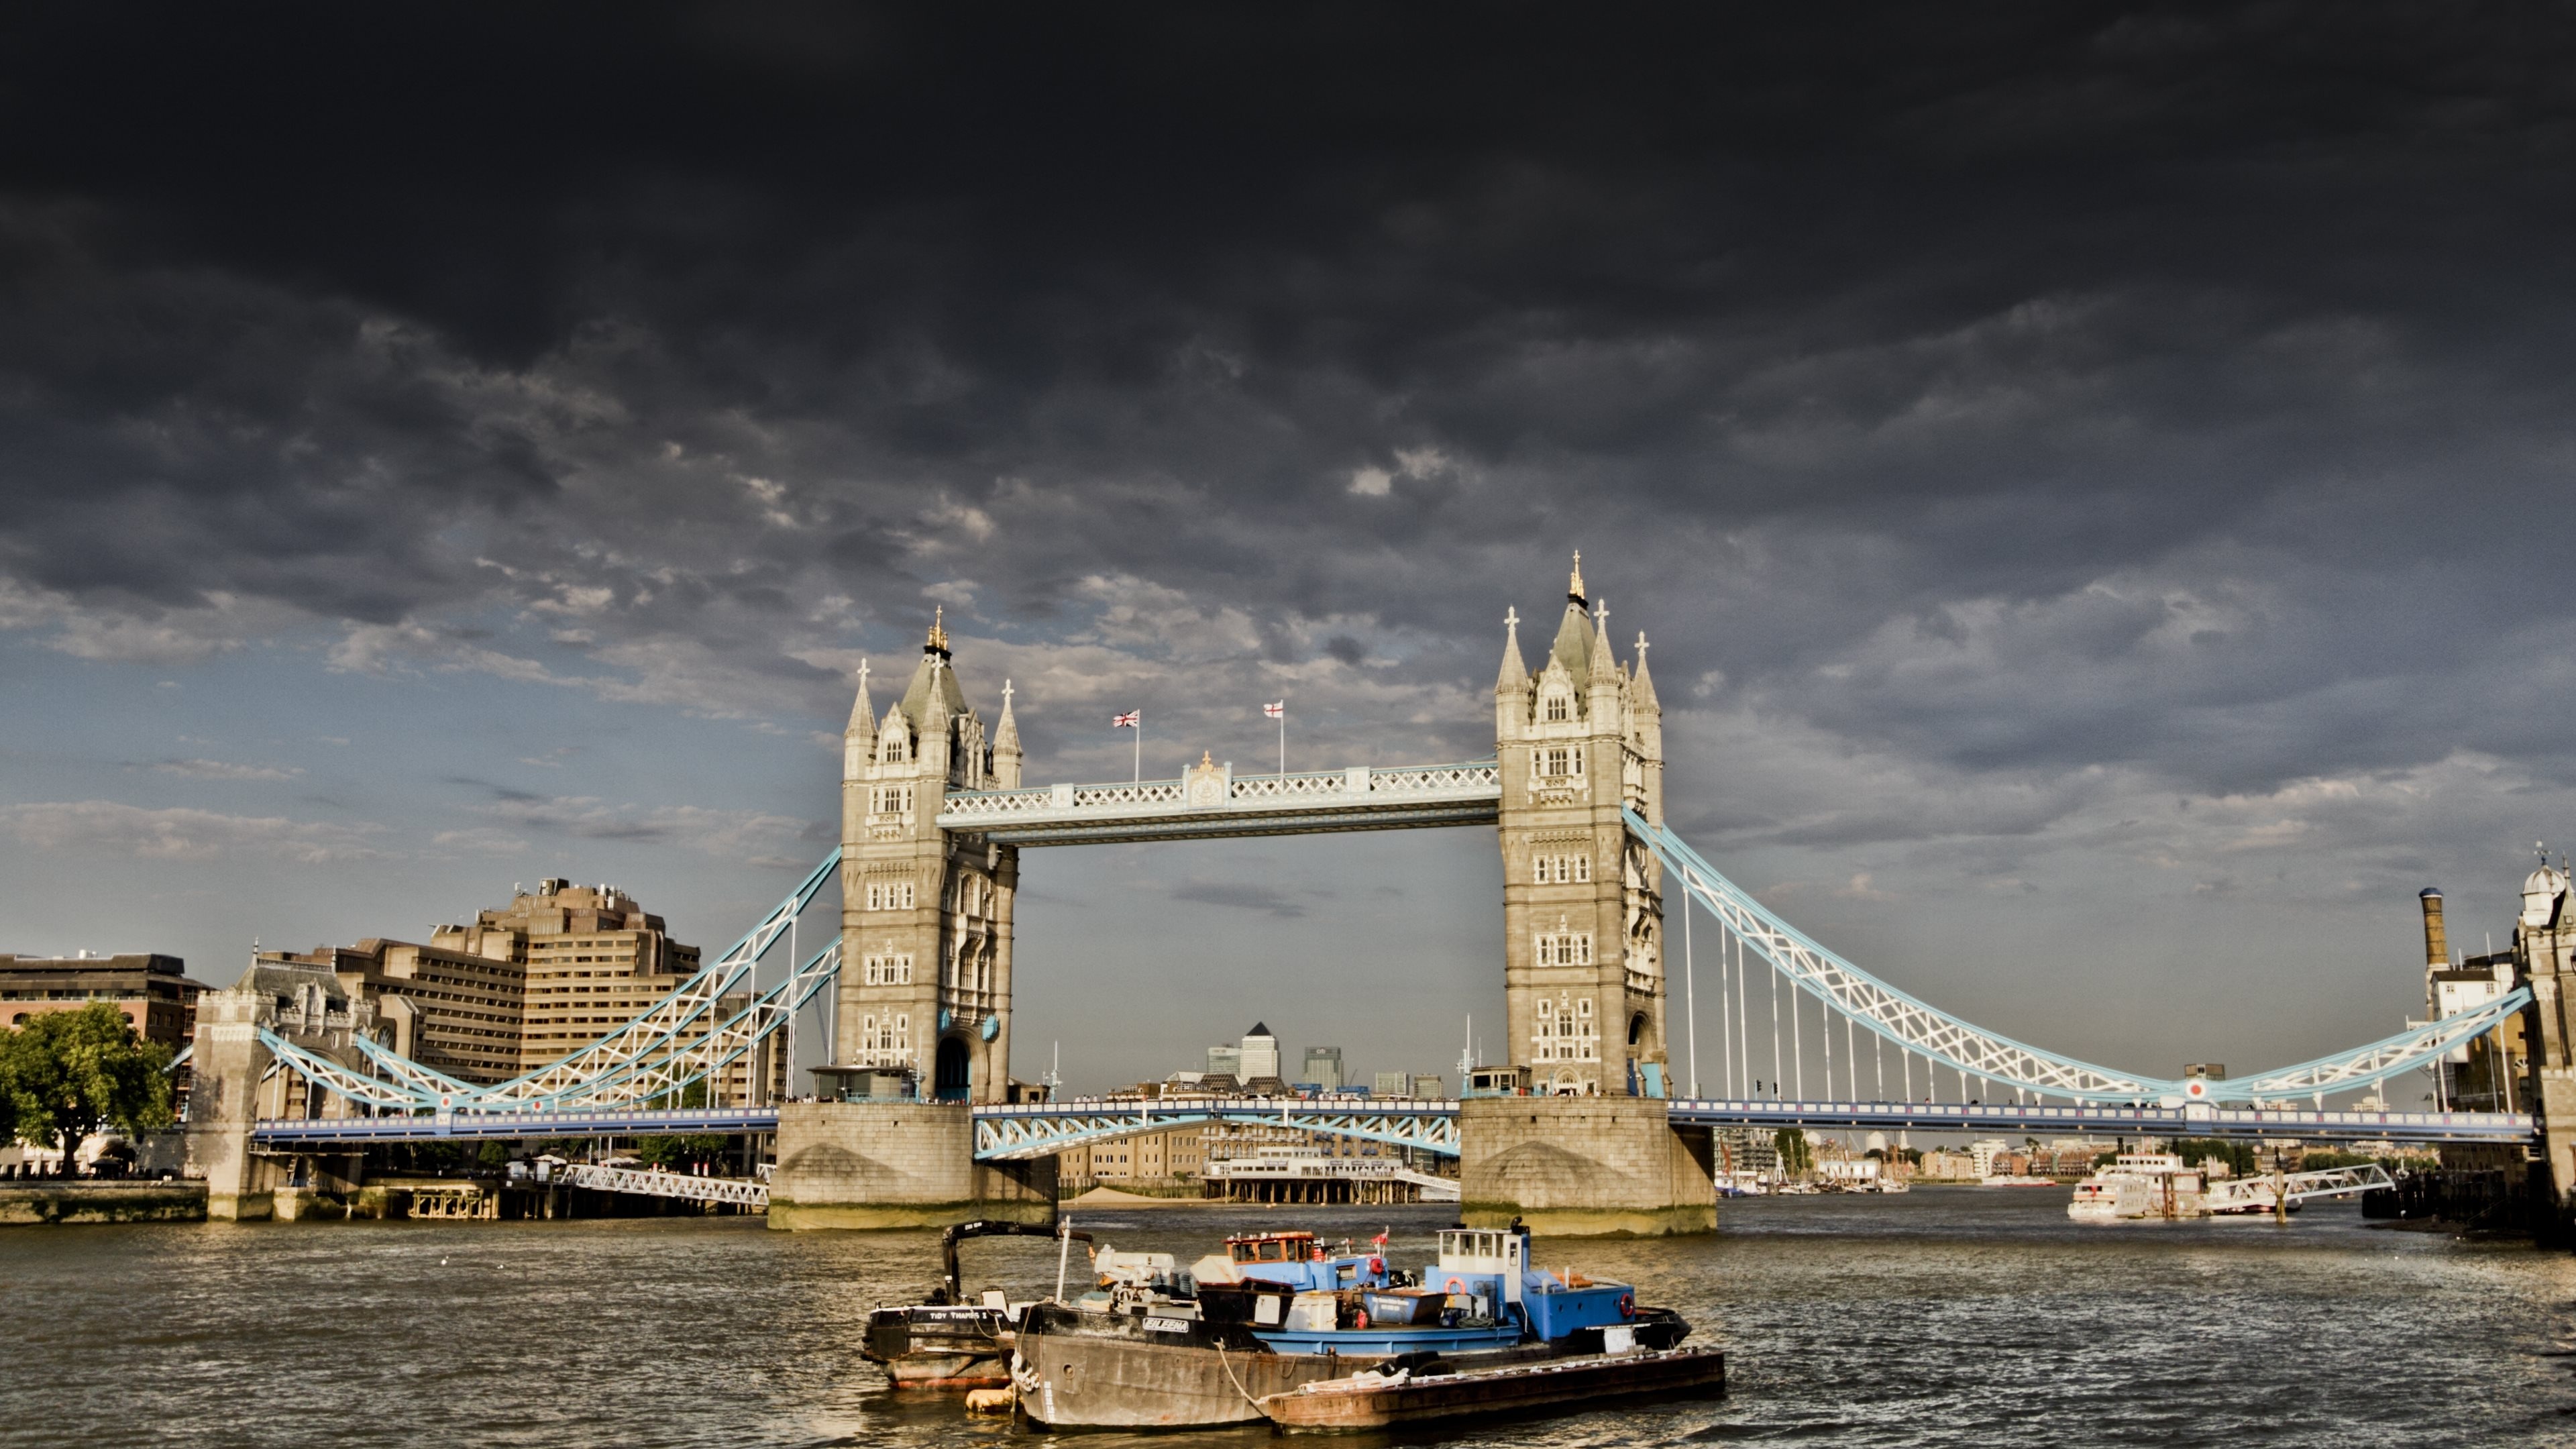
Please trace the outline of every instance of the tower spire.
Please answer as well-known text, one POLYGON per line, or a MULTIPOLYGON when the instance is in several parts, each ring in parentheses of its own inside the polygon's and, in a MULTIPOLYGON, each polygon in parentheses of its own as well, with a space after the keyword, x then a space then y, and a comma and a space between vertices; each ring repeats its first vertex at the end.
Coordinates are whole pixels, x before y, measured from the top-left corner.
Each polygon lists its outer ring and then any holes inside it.
POLYGON ((934 652, 945 657, 950 651, 950 642, 943 625, 944 605, 935 606, 933 623, 928 632, 924 652, 934 652))
POLYGON ((1522 655, 1517 637, 1517 608, 1507 609, 1506 621, 1507 633, 1496 689, 1498 694, 1524 692, 1528 689, 1530 676, 1522 655))
POLYGON ((1660 706, 1647 664, 1648 639, 1641 629, 1636 640, 1636 668, 1631 687, 1637 708, 1642 711, 1660 713, 1660 706))
POLYGON ((868 686, 869 662, 864 656, 857 672, 858 684, 853 706, 844 737, 872 743, 875 735, 875 718, 868 686))
POLYGON ((1579 608, 1587 603, 1585 588, 1580 569, 1580 550, 1575 550, 1573 554, 1573 562, 1568 591, 1568 599, 1579 608))

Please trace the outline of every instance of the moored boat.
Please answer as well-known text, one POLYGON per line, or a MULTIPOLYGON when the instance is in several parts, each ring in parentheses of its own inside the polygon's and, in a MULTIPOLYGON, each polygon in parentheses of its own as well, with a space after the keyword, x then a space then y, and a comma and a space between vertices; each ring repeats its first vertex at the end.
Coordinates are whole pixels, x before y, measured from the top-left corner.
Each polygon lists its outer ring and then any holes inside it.
POLYGON ((894 1389, 963 1389, 1002 1387, 1010 1382, 1007 1359, 1014 1325, 1027 1305, 1011 1303, 1001 1289, 987 1289, 971 1302, 961 1292, 959 1245, 965 1239, 989 1236, 1030 1236, 1090 1241, 1090 1234, 1041 1226, 980 1220, 951 1226, 942 1233, 942 1281, 923 1304, 876 1308, 869 1317, 860 1348, 863 1359, 881 1365, 894 1389))
POLYGON ((1629 1285, 1528 1267, 1528 1233, 1516 1227, 1504 1230, 1444 1229, 1439 1259, 1416 1275, 1388 1270, 1380 1254, 1326 1255, 1309 1235, 1248 1235, 1228 1243, 1252 1261, 1201 1260, 1195 1302, 1101 1293, 1071 1305, 1035 1304, 1021 1320, 1013 1366, 1022 1406, 1033 1421, 1051 1427, 1176 1427, 1252 1423, 1265 1418, 1257 1401, 1385 1359, 1437 1360, 1460 1369, 1493 1368, 1616 1347, 1664 1350, 1680 1344, 1690 1326, 1670 1310, 1638 1307, 1629 1285))
POLYGON ((2070 1218, 2080 1221, 2108 1221, 2128 1219, 2201 1217, 2209 1212, 2202 1174, 2187 1167, 2180 1156, 2166 1153, 2121 1153, 2077 1186, 2067 1208, 2070 1218))

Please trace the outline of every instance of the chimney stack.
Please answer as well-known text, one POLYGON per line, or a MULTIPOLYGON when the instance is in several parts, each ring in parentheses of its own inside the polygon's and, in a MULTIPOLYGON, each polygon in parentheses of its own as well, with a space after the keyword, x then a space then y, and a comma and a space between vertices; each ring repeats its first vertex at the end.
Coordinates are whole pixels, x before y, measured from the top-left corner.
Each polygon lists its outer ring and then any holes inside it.
POLYGON ((2450 963, 2443 917, 2443 896, 2438 887, 2429 887, 2420 892, 2427 969, 2446 969, 2450 963))

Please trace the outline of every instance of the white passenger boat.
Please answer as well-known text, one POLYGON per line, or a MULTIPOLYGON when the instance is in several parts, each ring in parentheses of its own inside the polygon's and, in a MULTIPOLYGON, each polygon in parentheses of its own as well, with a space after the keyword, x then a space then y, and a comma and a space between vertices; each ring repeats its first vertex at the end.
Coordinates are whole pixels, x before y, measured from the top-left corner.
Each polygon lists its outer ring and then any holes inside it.
POLYGON ((2077 1187, 2068 1208, 2070 1218, 2083 1222, 2207 1216, 2210 1211, 2202 1173, 2186 1166, 2179 1155, 2158 1153, 2122 1153, 2077 1187))

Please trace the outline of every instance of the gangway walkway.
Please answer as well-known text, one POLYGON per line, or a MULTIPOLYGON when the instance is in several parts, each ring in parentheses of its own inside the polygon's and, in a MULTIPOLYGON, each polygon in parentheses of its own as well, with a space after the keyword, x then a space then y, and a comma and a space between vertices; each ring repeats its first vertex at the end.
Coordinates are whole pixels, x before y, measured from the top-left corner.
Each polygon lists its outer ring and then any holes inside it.
MULTIPOLYGON (((2396 1184, 2384 1168, 2376 1163, 2285 1174, 2279 1181, 2288 1202, 2294 1206, 2310 1200, 2324 1200, 2380 1189, 2393 1189, 2396 1184)), ((2259 1175, 2213 1181, 2206 1187, 2206 1200, 2213 1213, 2271 1212, 2276 1207, 2275 1178, 2259 1175)))
POLYGON ((765 1181, 691 1175, 652 1168, 633 1168, 575 1163, 555 1167, 551 1180, 563 1185, 601 1191, 743 1206, 766 1211, 771 1190, 765 1181))

